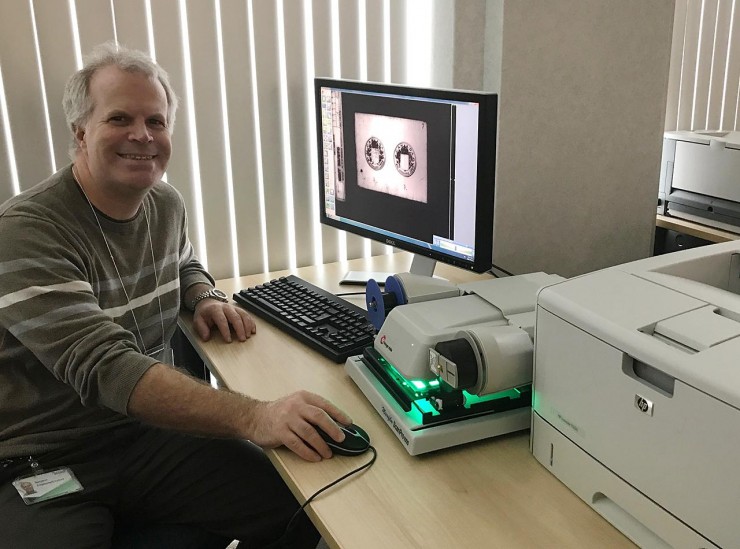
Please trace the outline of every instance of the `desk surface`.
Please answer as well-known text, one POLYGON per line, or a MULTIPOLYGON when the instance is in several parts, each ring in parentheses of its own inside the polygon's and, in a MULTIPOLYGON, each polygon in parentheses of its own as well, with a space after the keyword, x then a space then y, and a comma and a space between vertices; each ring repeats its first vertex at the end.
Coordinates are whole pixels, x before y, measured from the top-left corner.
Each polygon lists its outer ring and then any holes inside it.
POLYGON ((740 234, 724 230, 675 217, 657 214, 656 219, 656 226, 686 234, 707 240, 714 243, 720 243, 740 239, 740 234))
MULTIPOLYGON (((398 548, 507 547, 634 547, 628 540, 549 473, 530 455, 528 431, 473 443, 414 457, 409 455, 344 370, 344 366, 332 362, 258 318, 258 334, 245 343, 224 344, 219 336, 206 343, 197 341, 185 317, 183 329, 217 379, 231 389, 261 399, 273 399, 302 388, 323 395, 347 412, 357 424, 365 428, 378 452, 377 462, 369 469, 324 492, 306 508, 309 515, 331 547, 386 549, 398 548)), ((300 501, 370 458, 370 453, 360 457, 337 457, 318 463, 307 463, 284 448, 266 452, 300 501)), ((332 292, 364 291, 363 287, 340 286, 336 283, 347 270, 403 272, 409 269, 411 255, 404 253, 300 269, 292 272, 332 292)), ((230 296, 234 291, 268 280, 286 272, 219 281, 217 286, 230 296)), ((455 282, 475 279, 475 275, 439 264, 435 273, 455 282)), ((357 296, 356 303, 363 305, 364 296, 357 296)))

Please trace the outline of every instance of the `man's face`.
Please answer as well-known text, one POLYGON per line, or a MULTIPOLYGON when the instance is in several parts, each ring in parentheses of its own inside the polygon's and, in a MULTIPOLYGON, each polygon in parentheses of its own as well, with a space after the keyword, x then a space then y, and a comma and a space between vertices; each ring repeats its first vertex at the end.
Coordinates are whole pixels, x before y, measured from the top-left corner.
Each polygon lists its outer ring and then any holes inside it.
POLYGON ((90 82, 90 94, 95 107, 84 127, 78 129, 76 134, 80 148, 78 159, 86 163, 98 191, 114 196, 135 196, 147 191, 160 180, 167 166, 171 153, 171 139, 167 121, 168 106, 164 89, 156 79, 151 79, 143 74, 123 71, 116 66, 108 66, 96 71, 90 82))

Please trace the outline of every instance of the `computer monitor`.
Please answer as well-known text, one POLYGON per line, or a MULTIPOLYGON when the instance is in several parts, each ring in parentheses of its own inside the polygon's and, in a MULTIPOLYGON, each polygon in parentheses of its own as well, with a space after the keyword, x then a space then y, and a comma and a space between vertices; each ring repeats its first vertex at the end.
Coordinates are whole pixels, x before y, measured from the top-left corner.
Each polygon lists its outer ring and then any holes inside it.
POLYGON ((358 81, 315 78, 321 223, 415 253, 411 271, 432 276, 436 260, 476 272, 484 272, 492 267, 495 155, 497 128, 497 94, 470 91, 431 89, 358 81))

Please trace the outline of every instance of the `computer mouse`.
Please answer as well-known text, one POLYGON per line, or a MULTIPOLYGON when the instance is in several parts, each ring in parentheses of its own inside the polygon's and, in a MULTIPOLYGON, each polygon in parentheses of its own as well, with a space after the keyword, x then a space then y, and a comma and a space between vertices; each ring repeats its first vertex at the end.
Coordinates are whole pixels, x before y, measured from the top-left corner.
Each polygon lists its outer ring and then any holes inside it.
POLYGON ((370 439, 368 434, 361 428, 354 424, 347 426, 338 424, 346 436, 342 442, 338 442, 333 439, 319 427, 315 427, 320 435, 335 454, 349 456, 357 456, 362 454, 368 450, 370 445, 370 439))

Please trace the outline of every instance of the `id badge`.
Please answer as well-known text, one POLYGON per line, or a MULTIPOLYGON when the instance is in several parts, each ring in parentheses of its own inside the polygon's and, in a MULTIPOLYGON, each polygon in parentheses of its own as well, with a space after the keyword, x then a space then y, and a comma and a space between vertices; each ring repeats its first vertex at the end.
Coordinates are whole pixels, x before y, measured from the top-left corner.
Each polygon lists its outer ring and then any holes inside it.
POLYGON ((169 365, 174 366, 174 355, 172 347, 168 345, 159 345, 146 352, 146 355, 162 363, 169 365))
POLYGON ((49 471, 24 477, 20 477, 13 481, 12 483, 26 505, 32 505, 36 503, 53 499, 83 490, 82 486, 70 469, 66 467, 62 467, 49 471))

